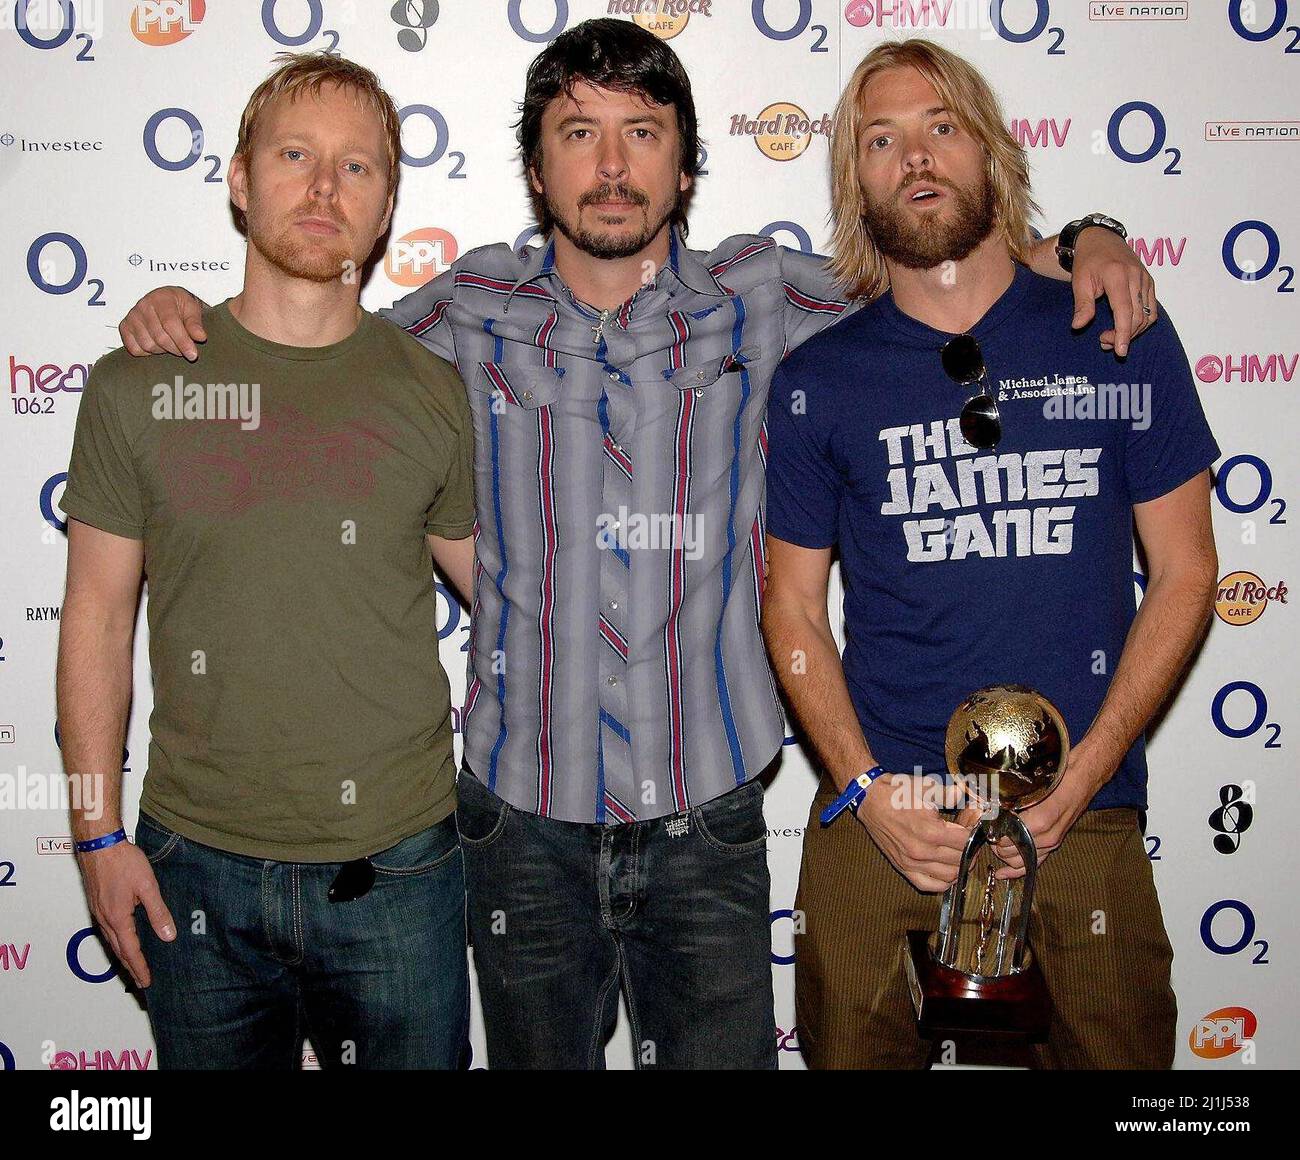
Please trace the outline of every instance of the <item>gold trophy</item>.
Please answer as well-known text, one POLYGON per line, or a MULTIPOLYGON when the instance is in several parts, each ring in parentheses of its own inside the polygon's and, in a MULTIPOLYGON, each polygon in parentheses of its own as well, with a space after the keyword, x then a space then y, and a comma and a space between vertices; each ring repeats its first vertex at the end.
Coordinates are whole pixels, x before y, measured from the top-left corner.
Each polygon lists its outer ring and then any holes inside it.
POLYGON ((1018 812, 1043 800, 1057 787, 1066 767, 1070 745, 1067 727, 1058 709, 1042 694, 1022 685, 996 685, 976 690, 960 704, 950 719, 945 738, 946 765, 970 803, 984 811, 967 838, 956 880, 944 894, 938 932, 910 931, 905 966, 922 1036, 970 1033, 1009 1035, 1037 1042, 1045 1036, 1052 1011, 1045 983, 1026 941, 1038 861, 1035 843, 1018 812), (1026 870, 1022 878, 998 881, 996 871, 1003 864, 992 849, 1003 837, 1015 844, 1026 870))

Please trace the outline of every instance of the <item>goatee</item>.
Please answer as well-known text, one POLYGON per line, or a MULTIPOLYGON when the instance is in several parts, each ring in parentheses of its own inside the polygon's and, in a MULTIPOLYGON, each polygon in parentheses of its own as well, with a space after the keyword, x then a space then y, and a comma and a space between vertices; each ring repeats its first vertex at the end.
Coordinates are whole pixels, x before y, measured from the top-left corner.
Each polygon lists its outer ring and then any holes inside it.
POLYGON ((996 205, 991 183, 985 173, 976 189, 963 188, 924 172, 916 176, 887 201, 867 204, 862 217, 873 239, 885 257, 908 269, 931 269, 946 262, 963 260, 991 233, 996 223, 996 205), (954 203, 953 212, 945 218, 939 213, 917 218, 902 202, 903 191, 922 182, 944 188, 954 203))

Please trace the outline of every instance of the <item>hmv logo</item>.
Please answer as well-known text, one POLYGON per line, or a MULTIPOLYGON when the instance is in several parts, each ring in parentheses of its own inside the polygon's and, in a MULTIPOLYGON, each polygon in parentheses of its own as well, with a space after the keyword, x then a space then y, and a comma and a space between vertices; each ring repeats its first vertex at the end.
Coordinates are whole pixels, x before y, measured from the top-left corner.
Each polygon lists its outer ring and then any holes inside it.
POLYGON ((1179 266, 1187 241, 1186 236, 1175 239, 1166 236, 1153 238, 1133 237, 1129 239, 1129 244, 1135 254, 1147 267, 1160 266, 1179 266))
POLYGON ((1062 123, 1055 118, 1041 119, 1035 123, 1025 118, 1012 119, 1009 126, 1011 134, 1022 148, 1060 148, 1064 146, 1071 126, 1072 118, 1066 117, 1062 123))

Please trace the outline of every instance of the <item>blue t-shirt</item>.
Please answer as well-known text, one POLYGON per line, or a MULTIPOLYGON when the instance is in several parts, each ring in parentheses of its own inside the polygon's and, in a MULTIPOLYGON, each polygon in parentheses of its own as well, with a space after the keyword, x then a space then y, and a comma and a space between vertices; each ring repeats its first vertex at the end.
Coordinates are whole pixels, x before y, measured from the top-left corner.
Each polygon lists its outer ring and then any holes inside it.
MULTIPOLYGON (((767 531, 776 538, 811 549, 838 545, 846 593, 844 670, 862 730, 877 760, 888 770, 944 774, 944 734, 951 714, 968 692, 993 683, 1021 683, 1041 691, 1061 710, 1073 741, 1085 735, 1102 703, 1137 608, 1132 556, 1133 506, 1169 492, 1211 465, 1220 452, 1207 425, 1179 338, 1165 315, 1133 343, 1124 364, 1100 348, 1096 335, 1112 323, 1104 301, 1091 327, 1072 335, 1070 284, 1039 276, 1018 264, 1012 284, 974 327, 996 395, 1004 434, 992 452, 976 451, 961 438, 957 416, 975 389, 958 386, 944 374, 938 350, 950 336, 901 312, 890 293, 803 345, 788 357, 773 378, 768 412, 767 531)), ((1139 738, 1089 808, 1146 806, 1145 742, 1139 738)))

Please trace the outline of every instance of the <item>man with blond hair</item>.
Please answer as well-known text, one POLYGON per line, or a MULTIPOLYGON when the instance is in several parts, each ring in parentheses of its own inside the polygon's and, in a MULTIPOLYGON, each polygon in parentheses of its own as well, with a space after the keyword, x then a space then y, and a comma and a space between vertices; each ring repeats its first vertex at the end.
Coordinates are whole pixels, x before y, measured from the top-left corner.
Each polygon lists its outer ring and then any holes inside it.
POLYGON ((71 519, 58 666, 58 701, 66 772, 103 783, 104 812, 73 811, 73 828, 88 904, 111 949, 144 992, 161 1068, 296 1068, 306 1034, 324 1067, 451 1068, 463 1061, 468 1011, 462 863, 457 839, 449 685, 438 659, 431 554, 457 586, 468 592, 473 531, 472 434, 463 385, 451 367, 361 308, 356 276, 391 219, 400 150, 397 110, 370 70, 325 54, 290 57, 255 91, 244 113, 227 181, 249 243, 242 292, 202 314, 209 340, 194 365, 165 353, 138 360, 119 350, 98 361, 82 398, 63 507, 71 519), (148 579, 149 648, 154 690, 149 757, 134 845, 122 828, 120 760, 130 701, 133 630, 142 577, 148 579))
MULTIPOLYGON (((796 1002, 801 1046, 812 1067, 918 1066, 926 1059, 903 970, 906 931, 937 929, 940 892, 955 880, 973 811, 954 817, 941 807, 956 804, 926 779, 945 776, 944 737, 949 714, 977 687, 1027 683, 1060 707, 1074 743, 1060 787, 1021 816, 1036 842, 1040 867, 1031 937, 1055 1009, 1046 1043, 1034 1049, 1039 1066, 1157 1068, 1171 1065, 1176 1015, 1167 938, 1137 815, 1146 807, 1145 725, 1170 690, 1209 619, 1216 576, 1207 469, 1217 456, 1177 334, 1166 317, 1155 322, 1122 369, 1087 333, 1072 335, 1055 325, 1069 291, 1025 267, 1031 198, 1025 155, 1010 136, 989 85, 962 58, 923 40, 877 47, 858 67, 837 108, 833 137, 835 269, 871 305, 798 349, 775 374, 769 401, 768 527, 770 568, 763 624, 774 669, 825 768, 806 833, 798 899, 796 1002), (845 582, 846 653, 840 658, 827 615, 827 575, 837 546, 845 582), (1149 560, 1146 593, 1135 615, 1131 564, 1134 525, 1149 560), (1093 405, 1118 374, 1131 380, 1127 414, 1093 405), (822 827, 819 815, 834 801, 857 815, 822 827)), ((1026 867, 1002 839, 998 878, 1022 877, 1026 867)))
MULTIPOLYGON (((479 534, 458 818, 466 866, 469 923, 491 1067, 601 1067, 622 991, 631 1019, 638 1068, 768 1068, 776 1066, 762 773, 780 751, 784 725, 756 623, 763 586, 763 419, 770 376, 784 353, 850 310, 822 257, 783 249, 769 237, 731 236, 709 253, 685 246, 686 208, 699 165, 698 128, 689 78, 670 45, 627 20, 591 19, 563 32, 529 66, 518 128, 520 151, 545 243, 539 247, 482 246, 397 304, 388 316, 464 371, 475 423, 479 534), (663 536, 639 535, 638 520, 667 529, 663 536)), ((205 334, 192 296, 166 287, 141 302, 121 324, 128 350, 192 355, 205 334)), ((1073 276, 1083 314, 1103 290, 1127 303, 1150 277, 1114 232, 1088 229, 1073 276)), ((1145 327, 1132 313, 1112 335, 1120 347, 1145 327)), ((1057 256, 1042 244, 1035 260, 1051 268, 1057 256)), ((1069 302, 1055 320, 1063 330, 1076 313, 1069 302)))

